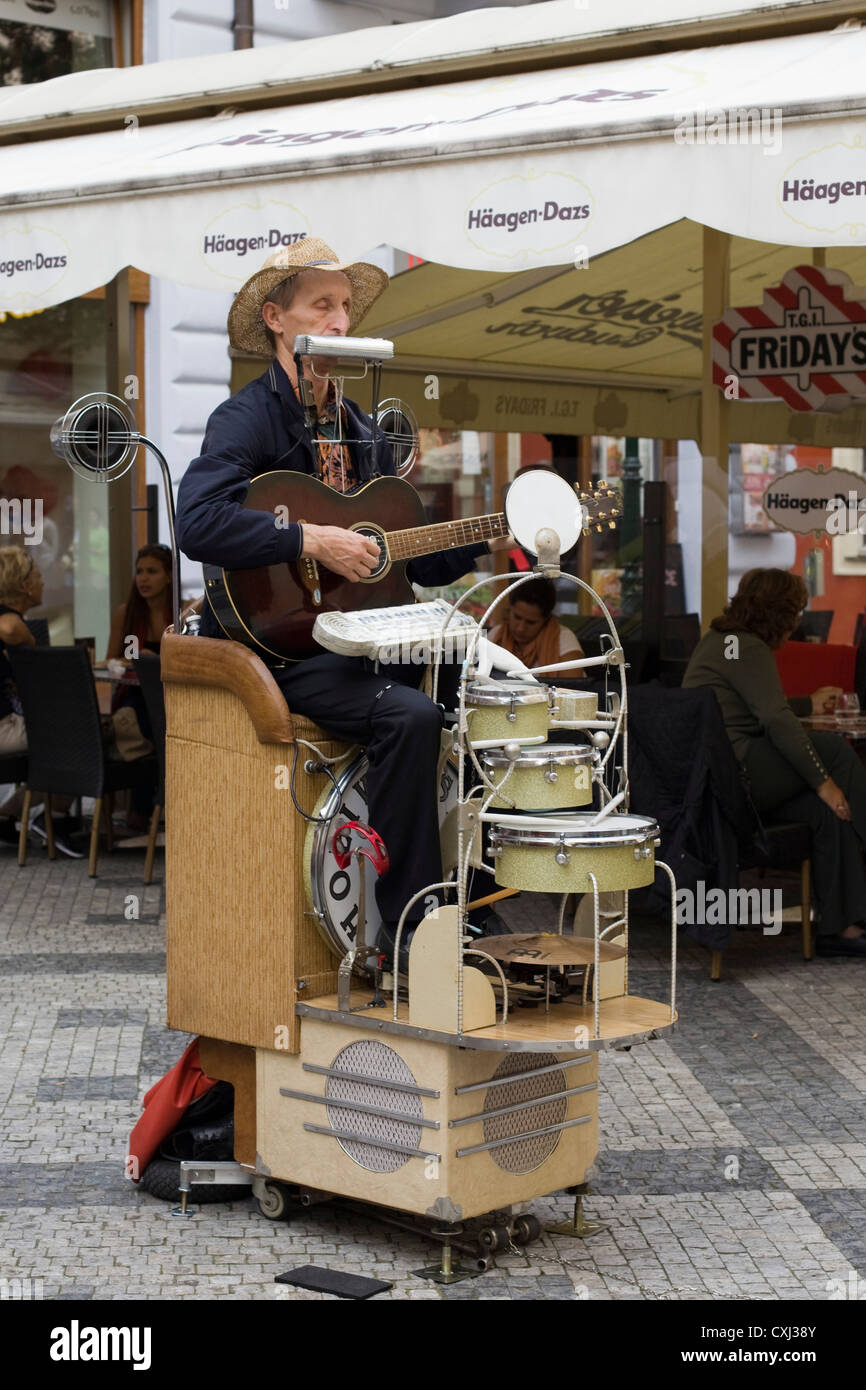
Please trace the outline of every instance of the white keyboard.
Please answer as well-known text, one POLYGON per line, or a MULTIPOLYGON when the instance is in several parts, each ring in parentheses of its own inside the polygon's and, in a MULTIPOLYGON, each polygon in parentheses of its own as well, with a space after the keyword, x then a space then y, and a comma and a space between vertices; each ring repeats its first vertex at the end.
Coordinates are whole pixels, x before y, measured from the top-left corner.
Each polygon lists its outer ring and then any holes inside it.
POLYGON ((367 658, 385 663, 405 664, 434 661, 441 655, 451 660, 465 656, 471 636, 477 629, 476 621, 464 613, 455 614, 443 635, 444 625, 452 610, 450 604, 442 598, 430 601, 347 613, 335 612, 320 614, 314 623, 313 638, 321 646, 337 654, 367 658))

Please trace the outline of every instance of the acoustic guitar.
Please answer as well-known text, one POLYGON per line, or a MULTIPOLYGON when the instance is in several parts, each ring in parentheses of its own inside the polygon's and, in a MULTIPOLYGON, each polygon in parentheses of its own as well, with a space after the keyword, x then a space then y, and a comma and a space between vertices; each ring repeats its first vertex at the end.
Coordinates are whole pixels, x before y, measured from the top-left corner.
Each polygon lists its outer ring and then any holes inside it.
MULTIPOLYGON (((405 568, 413 558, 506 536, 510 528, 504 513, 428 525, 422 501, 410 483, 393 476, 379 477, 348 493, 339 493, 312 477, 293 471, 273 471, 252 479, 243 506, 273 514, 276 527, 299 521, 356 530, 377 544, 380 562, 368 579, 352 582, 310 559, 257 568, 227 570, 207 565, 203 567, 207 600, 226 635, 266 657, 296 662, 323 650, 311 637, 316 618, 325 611, 348 612, 408 603, 414 596, 405 568)), ((584 532, 619 515, 613 490, 603 489, 581 494, 584 532)))

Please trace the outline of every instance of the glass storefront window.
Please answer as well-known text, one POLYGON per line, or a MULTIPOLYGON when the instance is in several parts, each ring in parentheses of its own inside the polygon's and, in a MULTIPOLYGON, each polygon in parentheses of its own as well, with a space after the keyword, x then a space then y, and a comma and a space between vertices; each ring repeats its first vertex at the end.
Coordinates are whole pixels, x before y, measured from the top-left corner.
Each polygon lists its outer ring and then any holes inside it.
MULTIPOLYGON (((422 498, 431 523, 487 515, 495 510, 492 494, 492 434, 444 430, 420 430, 420 458, 409 479, 422 498)), ((479 568, 489 568, 489 558, 483 557, 479 562, 479 568)))
POLYGON ((108 67, 113 64, 112 23, 111 6, 108 0, 89 0, 85 3, 72 4, 69 0, 2 0, 0 19, 0 85, 16 85, 36 83, 77 71, 108 67))
POLYGON ((4 529, 0 544, 22 544, 22 536, 10 533, 10 521, 18 515, 41 517, 41 525, 32 535, 32 552, 45 580, 43 604, 35 615, 49 620, 53 642, 71 642, 73 635, 94 635, 103 646, 109 619, 108 540, 108 487, 78 478, 50 449, 49 428, 75 398, 105 388, 105 301, 74 300, 41 312, 20 316, 0 314, 0 414, 4 436, 0 467, 0 496, 8 505, 3 509, 4 529))

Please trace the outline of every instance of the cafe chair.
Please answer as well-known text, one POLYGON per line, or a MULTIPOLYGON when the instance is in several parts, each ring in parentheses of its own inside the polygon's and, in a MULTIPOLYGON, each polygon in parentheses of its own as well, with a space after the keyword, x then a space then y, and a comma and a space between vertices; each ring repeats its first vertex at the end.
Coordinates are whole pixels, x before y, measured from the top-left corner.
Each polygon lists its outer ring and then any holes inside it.
MULTIPOLYGON (((152 755, 132 762, 109 759, 104 745, 95 685, 88 651, 74 647, 14 647, 7 650, 23 711, 28 740, 27 771, 18 864, 25 865, 27 852, 26 830, 33 792, 44 797, 46 833, 49 858, 56 857, 51 806, 52 795, 93 797, 95 801, 90 840, 89 875, 96 877, 100 827, 104 800, 115 792, 139 786, 152 786, 157 776, 157 761, 152 755)), ((110 824, 106 816, 106 840, 111 849, 110 824)))
POLYGON ((0 753, 0 787, 12 785, 16 786, 26 781, 28 760, 26 752, 0 753))
POLYGON ((835 610, 823 610, 821 611, 805 611, 801 616, 800 623, 791 636, 790 641, 799 642, 808 642, 827 643, 834 615, 835 610))
POLYGON ((152 882, 153 865, 159 826, 165 803, 165 742, 166 732, 165 709, 160 660, 155 654, 149 653, 131 662, 138 677, 142 695, 151 725, 151 736, 154 747, 157 769, 157 778, 144 867, 144 883, 152 882))
MULTIPOLYGON (((738 867, 740 872, 752 869, 798 870, 800 875, 801 924, 803 959, 812 960, 813 952, 811 909, 811 837, 809 827, 802 822, 760 822, 758 831, 749 845, 739 856, 738 867)), ((712 955, 710 976, 713 981, 720 981, 722 971, 722 950, 713 950, 712 955)))

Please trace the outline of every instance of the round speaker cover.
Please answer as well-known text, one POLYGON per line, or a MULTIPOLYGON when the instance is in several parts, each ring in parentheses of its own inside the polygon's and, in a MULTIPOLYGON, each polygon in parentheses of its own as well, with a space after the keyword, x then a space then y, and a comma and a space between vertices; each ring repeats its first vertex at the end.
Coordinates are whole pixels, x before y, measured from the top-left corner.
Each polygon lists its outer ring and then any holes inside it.
POLYGON ((561 554, 565 555, 575 546, 582 530, 583 514, 580 502, 573 488, 559 475, 547 469, 533 469, 516 478, 509 488, 505 503, 505 511, 511 533, 523 548, 533 554, 537 554, 536 536, 541 529, 554 530, 559 537, 561 554))

